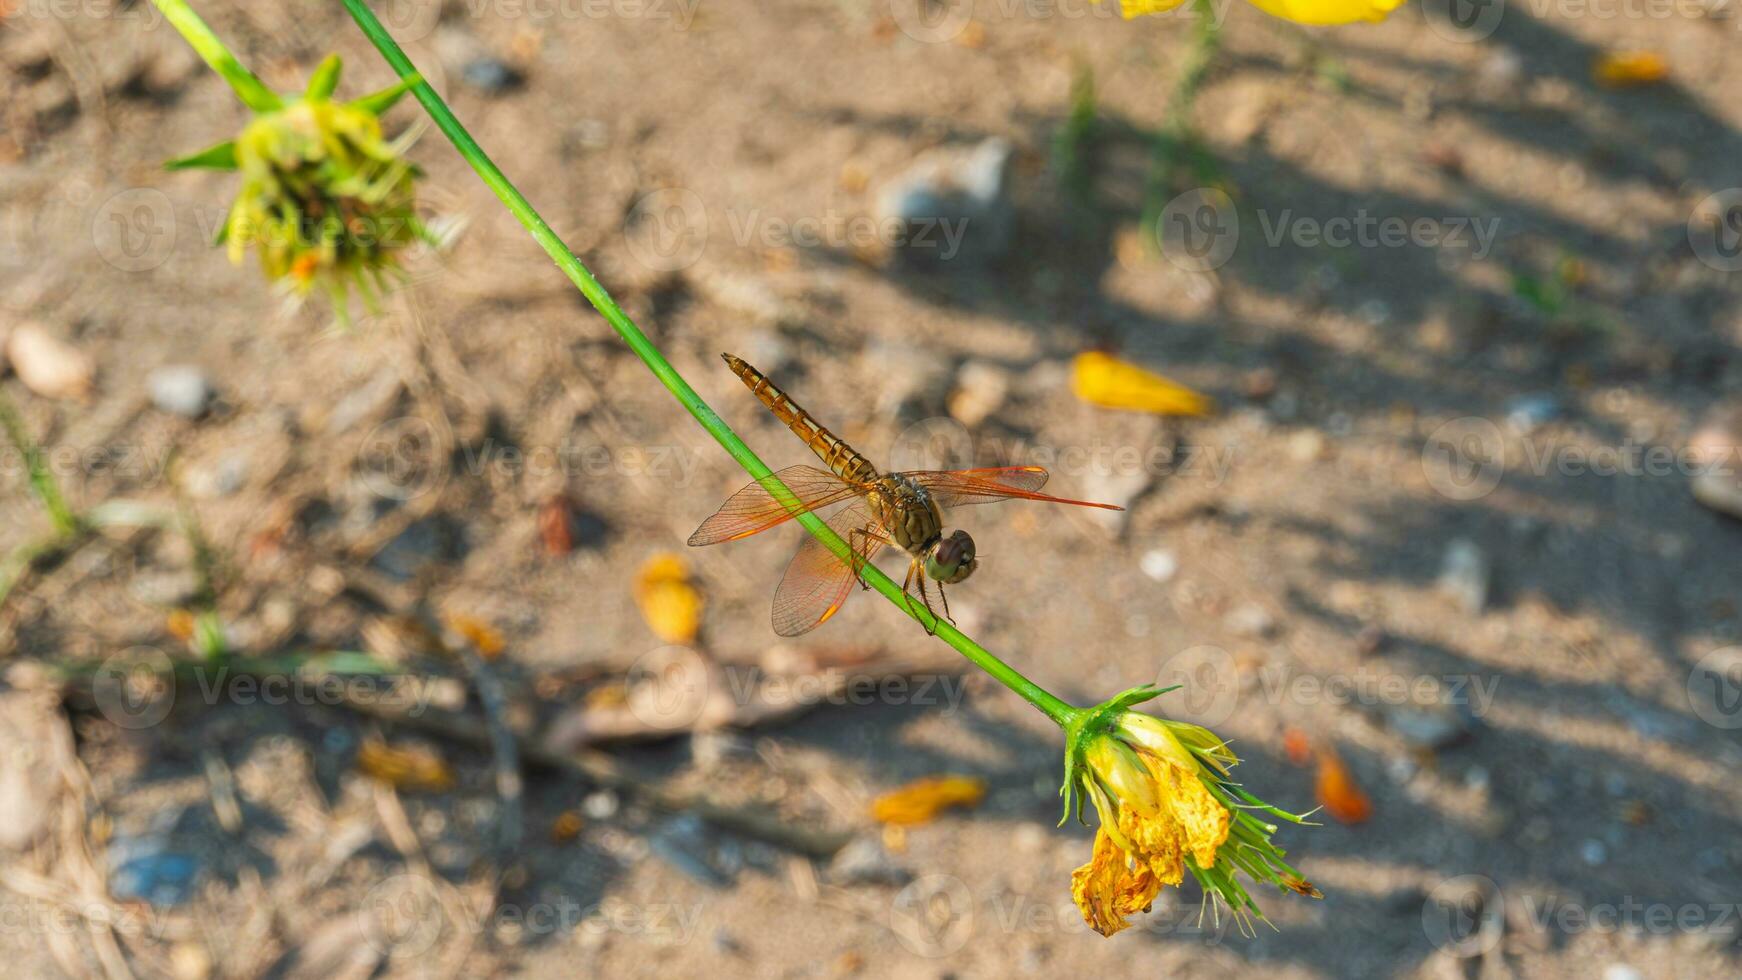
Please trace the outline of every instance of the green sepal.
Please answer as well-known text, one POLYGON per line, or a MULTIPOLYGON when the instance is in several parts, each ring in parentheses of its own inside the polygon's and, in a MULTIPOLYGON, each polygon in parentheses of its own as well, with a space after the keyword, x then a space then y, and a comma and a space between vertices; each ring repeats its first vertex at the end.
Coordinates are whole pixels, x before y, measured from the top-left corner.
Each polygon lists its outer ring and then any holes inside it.
POLYGON ((309 101, 329 100, 336 89, 342 70, 341 58, 335 53, 326 57, 315 70, 311 76, 305 91, 304 98, 309 101))
POLYGON ((166 171, 175 171, 191 169, 238 170, 235 140, 228 140, 198 152, 166 161, 163 166, 166 171))
POLYGON ((359 98, 349 103, 352 107, 362 109, 376 116, 382 115, 395 104, 406 93, 422 81, 421 74, 413 73, 392 85, 377 92, 359 98))

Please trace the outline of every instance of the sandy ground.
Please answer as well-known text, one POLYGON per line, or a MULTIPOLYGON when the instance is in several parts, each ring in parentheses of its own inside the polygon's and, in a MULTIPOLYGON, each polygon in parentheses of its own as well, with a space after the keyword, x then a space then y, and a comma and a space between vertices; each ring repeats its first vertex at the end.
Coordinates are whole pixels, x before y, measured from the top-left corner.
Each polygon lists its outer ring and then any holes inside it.
MULTIPOLYGON (((1688 239, 1695 206, 1735 183, 1742 138, 1737 21, 1709 11, 1512 3, 1468 32, 1412 5, 1381 25, 1305 33, 1233 3, 1193 117, 1239 219, 1239 245, 1211 272, 1188 270, 1141 247, 1145 163, 1192 27, 1179 16, 1125 23, 1090 5, 978 4, 972 24, 928 27, 876 2, 675 1, 662 5, 395 4, 385 15, 475 134, 713 406, 775 466, 808 458, 715 358, 742 353, 876 461, 908 458, 941 438, 966 462, 1048 462, 1058 494, 1129 500, 1122 521, 1014 502, 961 515, 989 558, 951 602, 965 631, 1071 701, 1183 675, 1197 687, 1154 708, 1214 724, 1243 753, 1246 784, 1287 807, 1315 806, 1313 772, 1286 759, 1285 728, 1337 749, 1373 804, 1368 822, 1286 830, 1279 839, 1326 898, 1260 897, 1278 929, 1249 938, 1199 918, 1198 891, 1169 892, 1139 927, 1108 941, 1085 930, 1067 892, 1089 832, 1054 826, 1060 742, 1044 719, 999 687, 928 667, 930 684, 739 733, 662 741, 624 754, 635 768, 798 823, 880 837, 865 808, 879 792, 938 771, 985 778, 986 801, 890 840, 888 880, 871 882, 545 771, 528 776, 523 845, 492 863, 487 838, 500 814, 488 753, 435 741, 458 775, 448 792, 385 794, 351 764, 378 724, 327 704, 271 706, 235 692, 181 698, 161 722, 132 728, 74 704, 75 749, 109 840, 157 840, 197 868, 180 904, 138 905, 124 947, 141 975, 435 975, 1006 976, 1070 970, 1116 975, 1712 977, 1737 973, 1741 716, 1695 692, 1738 653, 1741 526, 1695 504, 1683 474, 1628 461, 1651 446, 1679 450, 1706 407, 1742 390, 1742 281, 1688 239), (842 232, 917 153, 992 137, 1013 143, 1014 247, 998 263, 928 275, 873 261, 842 232), (1167 421, 1087 407, 1069 392, 1069 358, 1098 345, 1217 397, 1213 418, 1167 421), (1100 122, 1086 201, 1061 187, 1055 146, 1081 66, 1095 76, 1100 122), (1589 66, 1602 51, 1661 51, 1670 80, 1634 91, 1597 87, 1589 66), (1426 222, 1451 240, 1323 244, 1311 230, 1391 217, 1426 222), (991 417, 961 426, 947 411, 959 378, 990 370, 1008 385, 991 417), (1457 744, 1426 748, 1407 704, 1422 684, 1451 707, 1457 744), (1439 583, 1448 548, 1492 569, 1487 596, 1463 602, 1439 583), (487 56, 515 69, 522 84, 487 92, 464 69, 487 56), (240 819, 226 827, 211 781, 233 773, 240 819), (573 840, 550 833, 565 810, 583 815, 573 840), (1555 408, 1525 427, 1507 417, 1538 402, 1555 408), (645 226, 648 196, 679 225, 645 226)), ((487 619, 508 641, 496 671, 549 703, 580 699, 576 671, 628 669, 661 646, 635 610, 630 581, 648 555, 674 549, 744 477, 578 298, 433 129, 415 147, 429 210, 467 223, 451 252, 420 256, 383 313, 338 333, 318 303, 295 313, 209 245, 236 178, 160 172, 161 160, 227 138, 244 120, 231 95, 150 11, 26 3, 1 22, 0 271, 8 320, 34 319, 96 360, 94 398, 54 402, 0 381, 55 458, 75 507, 124 498, 173 506, 180 492, 218 557, 221 615, 243 651, 362 648, 386 595, 487 619), (169 362, 199 365, 220 393, 215 411, 191 421, 151 407, 146 375, 169 362), (540 548, 539 505, 561 491, 577 506, 577 548, 555 557, 540 548), (381 445, 422 447, 381 468, 381 445)), ((0 642, 13 661, 94 662, 139 646, 181 655, 162 608, 194 560, 179 537, 109 533, 7 600, 0 642)), ((856 596, 831 624, 777 651, 767 605, 796 531, 686 554, 707 597, 703 645, 729 666, 795 656, 943 657, 949 652, 874 596, 856 596)), ((391 79, 334 4, 205 4, 201 11, 271 85, 291 91, 329 50, 346 56, 348 94, 391 79)), ((85 919, 55 914, 7 877, 0 947, 19 976, 98 965, 85 919)), ((1 475, 0 547, 18 547, 47 528, 14 455, 1 475)), ((424 124, 409 104, 387 117, 395 133, 424 124)))

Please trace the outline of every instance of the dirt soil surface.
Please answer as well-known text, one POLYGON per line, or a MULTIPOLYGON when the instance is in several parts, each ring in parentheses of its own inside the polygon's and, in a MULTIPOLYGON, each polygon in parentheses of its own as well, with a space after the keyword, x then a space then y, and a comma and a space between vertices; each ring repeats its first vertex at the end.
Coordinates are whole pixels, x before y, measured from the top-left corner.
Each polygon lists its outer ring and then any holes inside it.
MULTIPOLYGON (((487 622, 507 648, 489 667, 528 726, 575 720, 674 655, 636 611, 635 572, 656 553, 681 552, 707 602, 698 646, 733 679, 770 664, 919 662, 912 681, 766 723, 612 748, 636 774, 803 826, 854 832, 848 859, 819 861, 565 773, 528 770, 519 845, 493 850, 506 816, 488 749, 369 718, 303 689, 280 705, 250 687, 196 685, 125 711, 69 695, 72 738, 57 771, 89 774, 70 818, 0 854, 0 954, 16 977, 114 970, 109 948, 141 976, 833 976, 1718 977, 1740 973, 1742 525, 1695 502, 1684 471, 1642 463, 1649 449, 1679 452, 1711 406, 1742 394, 1742 277, 1688 231, 1701 201, 1740 182, 1742 22, 1714 8, 1511 4, 1467 30, 1412 4, 1382 24, 1303 31, 1240 3, 1217 4, 1222 43, 1189 116, 1205 153, 1146 191, 1153 145, 1194 30, 1183 15, 1126 22, 1091 4, 976 4, 972 21, 915 20, 908 2, 386 3, 382 14, 478 139, 713 406, 775 467, 811 460, 717 359, 739 353, 879 464, 1048 465, 1055 494, 1127 503, 1119 518, 1022 501, 960 513, 987 557, 950 603, 963 630, 1069 701, 1088 704, 1139 683, 1188 681, 1151 709, 1212 725, 1240 751, 1244 784, 1298 811, 1319 805, 1314 753, 1336 753, 1372 812, 1277 836, 1324 900, 1262 892, 1270 927, 1251 938, 1201 912, 1198 888, 1168 889, 1135 928, 1108 940, 1087 931, 1068 894, 1091 831, 1057 822, 1061 741, 1046 720, 869 593, 811 635, 781 641, 767 616, 796 529, 692 552, 684 540, 746 477, 614 337, 409 100, 385 117, 390 134, 415 133, 424 209, 459 228, 447 251, 420 253, 381 311, 339 331, 321 302, 295 309, 210 243, 238 183, 234 174, 162 171, 162 160, 232 137, 245 113, 148 6, 0 2, 0 332, 31 320, 95 361, 90 397, 55 401, 0 380, 77 509, 125 499, 192 516, 210 554, 218 618, 238 656, 351 649, 411 658, 413 610, 487 622), (992 138, 1010 143, 1010 248, 992 261, 916 269, 861 235, 882 191, 921 154, 992 138), (1090 407, 1071 393, 1072 357, 1103 347, 1217 399, 1213 416, 1180 420, 1090 407), (1154 254, 1143 205, 1204 186, 1239 233, 1218 265, 1154 254), (879 830, 867 807, 882 792, 939 772, 985 779, 985 801, 901 832, 879 830), (383 740, 440 754, 452 785, 392 791, 359 773, 358 754, 383 740), (195 365, 216 394, 198 418, 159 408, 147 378, 171 364, 195 365), (1637 89, 1597 85, 1592 62, 1616 50, 1658 51, 1669 78, 1637 89), (1316 232, 1390 218, 1436 230, 1434 240, 1332 242, 1316 232), (1074 80, 1088 71, 1097 97, 1092 135, 1066 143, 1074 80), (574 548, 553 555, 542 521, 563 524, 574 548)), ((44 662, 87 670, 125 652, 185 662, 201 552, 169 529, 107 529, 60 563, 36 569, 0 609, 0 639, 18 692, 40 687, 44 662)), ((345 57, 344 96, 393 80, 336 3, 205 3, 201 14, 274 89, 296 91, 327 52, 345 57)), ((35 542, 49 527, 14 452, 0 473, 0 550, 35 542)), ((468 673, 450 661, 424 695, 463 707, 468 673)), ((21 734, 8 745, 34 766, 60 742, 21 734)), ((48 803, 7 787, 8 813, 48 803)))

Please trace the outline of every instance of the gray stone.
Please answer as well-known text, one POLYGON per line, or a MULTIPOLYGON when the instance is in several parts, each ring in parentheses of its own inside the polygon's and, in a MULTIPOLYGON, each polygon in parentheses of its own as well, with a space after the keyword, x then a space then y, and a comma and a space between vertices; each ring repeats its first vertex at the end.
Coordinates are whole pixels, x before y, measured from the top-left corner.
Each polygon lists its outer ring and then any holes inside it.
POLYGON ((1478 545, 1466 539, 1456 539, 1449 543, 1446 549, 1438 582, 1439 589, 1458 604, 1459 608, 1471 616, 1481 613, 1487 605, 1491 586, 1491 569, 1487 557, 1478 545))
POLYGON ((877 839, 870 837, 856 837, 838 852, 828 868, 828 880, 839 885, 902 885, 912 878, 912 874, 897 864, 877 839))
POLYGON ((160 410, 188 418, 198 418, 206 413, 216 395, 216 389, 201 369, 194 365, 165 365, 152 371, 146 380, 151 403, 160 410))
POLYGON ((970 147, 945 147, 922 153, 907 169, 886 181, 876 200, 875 209, 888 244, 903 261, 936 269, 980 265, 998 258, 1009 250, 1015 229, 1015 209, 1009 198, 1009 172, 1013 149, 1009 142, 995 136, 970 147))

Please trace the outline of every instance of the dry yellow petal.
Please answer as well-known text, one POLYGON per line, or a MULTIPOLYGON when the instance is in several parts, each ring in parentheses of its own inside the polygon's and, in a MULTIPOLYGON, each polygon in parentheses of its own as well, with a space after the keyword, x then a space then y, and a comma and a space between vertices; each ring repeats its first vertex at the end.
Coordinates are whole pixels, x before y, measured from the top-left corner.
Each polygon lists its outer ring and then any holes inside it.
POLYGON ((926 823, 934 819, 944 809, 955 806, 968 807, 976 805, 984 798, 986 787, 982 779, 963 776, 939 776, 921 779, 878 797, 872 805, 872 815, 877 821, 887 824, 909 825, 926 823))
POLYGON ((1668 78, 1668 66, 1664 58, 1655 52, 1642 50, 1606 53, 1597 60, 1593 73, 1596 79, 1602 84, 1613 87, 1623 87, 1647 85, 1659 83, 1668 78))
POLYGON ((391 747, 381 742, 370 741, 360 746, 355 760, 356 768, 363 774, 401 790, 441 792, 452 788, 454 784, 453 773, 442 758, 432 750, 416 746, 391 747))
POLYGON ((461 613, 449 613, 446 618, 446 625, 473 645, 481 657, 487 660, 494 659, 505 649, 505 642, 502 634, 488 623, 480 618, 461 613))
POLYGON ((664 641, 675 644, 691 644, 698 633, 704 602, 701 594, 692 583, 688 567, 682 559, 672 553, 660 553, 649 558, 641 567, 634 584, 634 598, 649 628, 664 641))
POLYGON ((1090 351, 1078 355, 1073 362, 1072 388, 1077 397, 1089 403, 1103 407, 1168 415, 1203 416, 1213 411, 1214 403, 1208 397, 1155 373, 1102 352, 1090 351))

